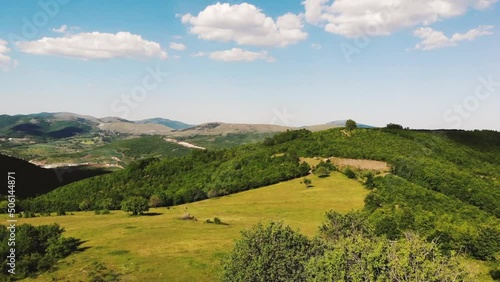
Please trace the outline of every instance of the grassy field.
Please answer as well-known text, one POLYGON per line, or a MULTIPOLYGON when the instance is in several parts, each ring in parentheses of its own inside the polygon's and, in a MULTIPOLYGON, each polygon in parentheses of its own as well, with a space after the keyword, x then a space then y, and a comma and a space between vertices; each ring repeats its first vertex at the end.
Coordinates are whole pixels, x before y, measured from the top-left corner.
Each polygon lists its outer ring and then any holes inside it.
POLYGON ((244 192, 217 199, 213 199, 169 208, 152 209, 149 216, 132 217, 120 211, 113 211, 111 215, 96 216, 91 212, 79 212, 69 216, 20 219, 20 224, 27 223, 38 225, 56 222, 66 229, 65 236, 73 236, 86 242, 81 246, 87 250, 72 255, 60 262, 55 271, 27 281, 88 281, 88 274, 94 270, 94 263, 99 262, 112 271, 121 275, 119 281, 215 281, 219 272, 219 262, 232 248, 235 239, 239 238, 241 230, 252 226, 262 220, 281 220, 309 236, 315 235, 319 225, 323 222, 325 212, 332 209, 341 212, 362 208, 364 199, 368 192, 360 183, 346 178, 343 174, 334 173, 329 177, 320 179, 314 176, 309 177, 313 182, 313 188, 306 188, 301 179, 292 180, 267 187, 244 192), (205 219, 217 217, 229 225, 206 224, 205 219), (178 219, 187 212, 196 217, 199 221, 187 221, 178 219))

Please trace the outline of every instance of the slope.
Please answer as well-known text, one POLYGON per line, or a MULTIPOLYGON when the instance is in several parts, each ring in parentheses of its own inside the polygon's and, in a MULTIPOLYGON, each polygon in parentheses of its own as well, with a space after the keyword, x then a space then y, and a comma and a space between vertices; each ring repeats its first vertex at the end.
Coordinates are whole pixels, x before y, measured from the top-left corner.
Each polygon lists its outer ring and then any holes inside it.
POLYGON ((100 262, 110 270, 121 274, 120 281, 198 281, 216 281, 220 259, 229 252, 235 239, 239 237, 240 230, 250 227, 261 220, 281 220, 310 236, 316 234, 318 226, 323 222, 325 212, 332 209, 341 212, 362 208, 364 198, 368 192, 360 183, 349 179, 338 172, 327 178, 311 177, 314 187, 306 188, 299 178, 262 188, 244 192, 225 197, 212 199, 170 208, 159 208, 150 210, 152 216, 132 217, 120 211, 113 211, 111 215, 97 216, 90 212, 78 212, 73 216, 20 219, 20 223, 27 223, 38 225, 54 222, 58 223, 67 230, 64 236, 73 236, 87 242, 81 247, 88 247, 86 251, 70 256, 61 262, 54 273, 48 273, 29 281, 49 281, 62 279, 72 281, 76 278, 86 280, 86 276, 94 269, 93 262, 100 262), (205 224, 204 220, 219 217, 226 225, 205 224), (196 217, 199 221, 178 220, 187 213, 196 217))

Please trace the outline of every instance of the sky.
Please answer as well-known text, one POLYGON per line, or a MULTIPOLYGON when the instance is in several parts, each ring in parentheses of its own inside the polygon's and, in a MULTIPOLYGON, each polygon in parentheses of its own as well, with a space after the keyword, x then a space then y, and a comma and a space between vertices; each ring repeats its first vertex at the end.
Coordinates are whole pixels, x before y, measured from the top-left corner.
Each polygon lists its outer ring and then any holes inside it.
POLYGON ((132 120, 160 117, 196 124, 208 122, 257 123, 296 126, 321 124, 336 120, 353 119, 358 122, 378 126, 395 123, 412 128, 500 129, 500 5, 497 0, 348 0, 232 1, 224 2, 193 0, 146 1, 116 0, 44 0, 34 1, 0 0, 0 114, 24 114, 44 112, 70 112, 98 117, 115 116, 132 120))

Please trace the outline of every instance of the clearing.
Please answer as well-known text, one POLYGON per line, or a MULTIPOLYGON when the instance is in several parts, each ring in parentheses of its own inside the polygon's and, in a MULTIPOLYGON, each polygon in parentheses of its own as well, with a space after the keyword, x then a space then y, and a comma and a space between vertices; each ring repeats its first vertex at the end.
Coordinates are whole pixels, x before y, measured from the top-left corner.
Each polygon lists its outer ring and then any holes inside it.
POLYGON ((66 229, 65 236, 73 236, 86 242, 80 247, 88 248, 82 252, 76 253, 59 262, 55 271, 26 281, 87 281, 89 273, 95 269, 92 263, 99 262, 120 275, 119 281, 216 281, 219 270, 220 260, 231 251, 235 239, 239 238, 241 229, 249 228, 262 220, 282 220, 287 224, 309 236, 317 234, 318 227, 324 220, 325 211, 333 210, 344 212, 362 208, 364 199, 368 192, 360 183, 349 179, 339 172, 335 172, 329 177, 321 178, 311 175, 313 188, 306 188, 301 179, 297 179, 232 195, 174 207, 152 209, 149 216, 132 217, 121 211, 114 211, 109 215, 96 215, 92 212, 78 212, 73 215, 55 217, 21 218, 17 224, 28 223, 35 225, 57 223, 66 229), (219 217, 228 226, 208 224, 204 220, 219 217), (181 220, 178 218, 188 213, 196 217, 198 221, 181 220))

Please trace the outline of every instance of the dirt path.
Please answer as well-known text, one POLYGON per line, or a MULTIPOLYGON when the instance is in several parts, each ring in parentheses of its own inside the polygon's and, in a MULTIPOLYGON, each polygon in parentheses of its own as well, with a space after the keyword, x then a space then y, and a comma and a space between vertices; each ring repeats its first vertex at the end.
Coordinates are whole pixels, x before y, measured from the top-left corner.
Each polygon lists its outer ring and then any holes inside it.
POLYGON ((179 141, 175 139, 171 138, 165 138, 163 139, 167 142, 173 143, 189 148, 202 150, 206 150, 206 148, 194 145, 195 144, 186 143, 188 142, 179 141))

